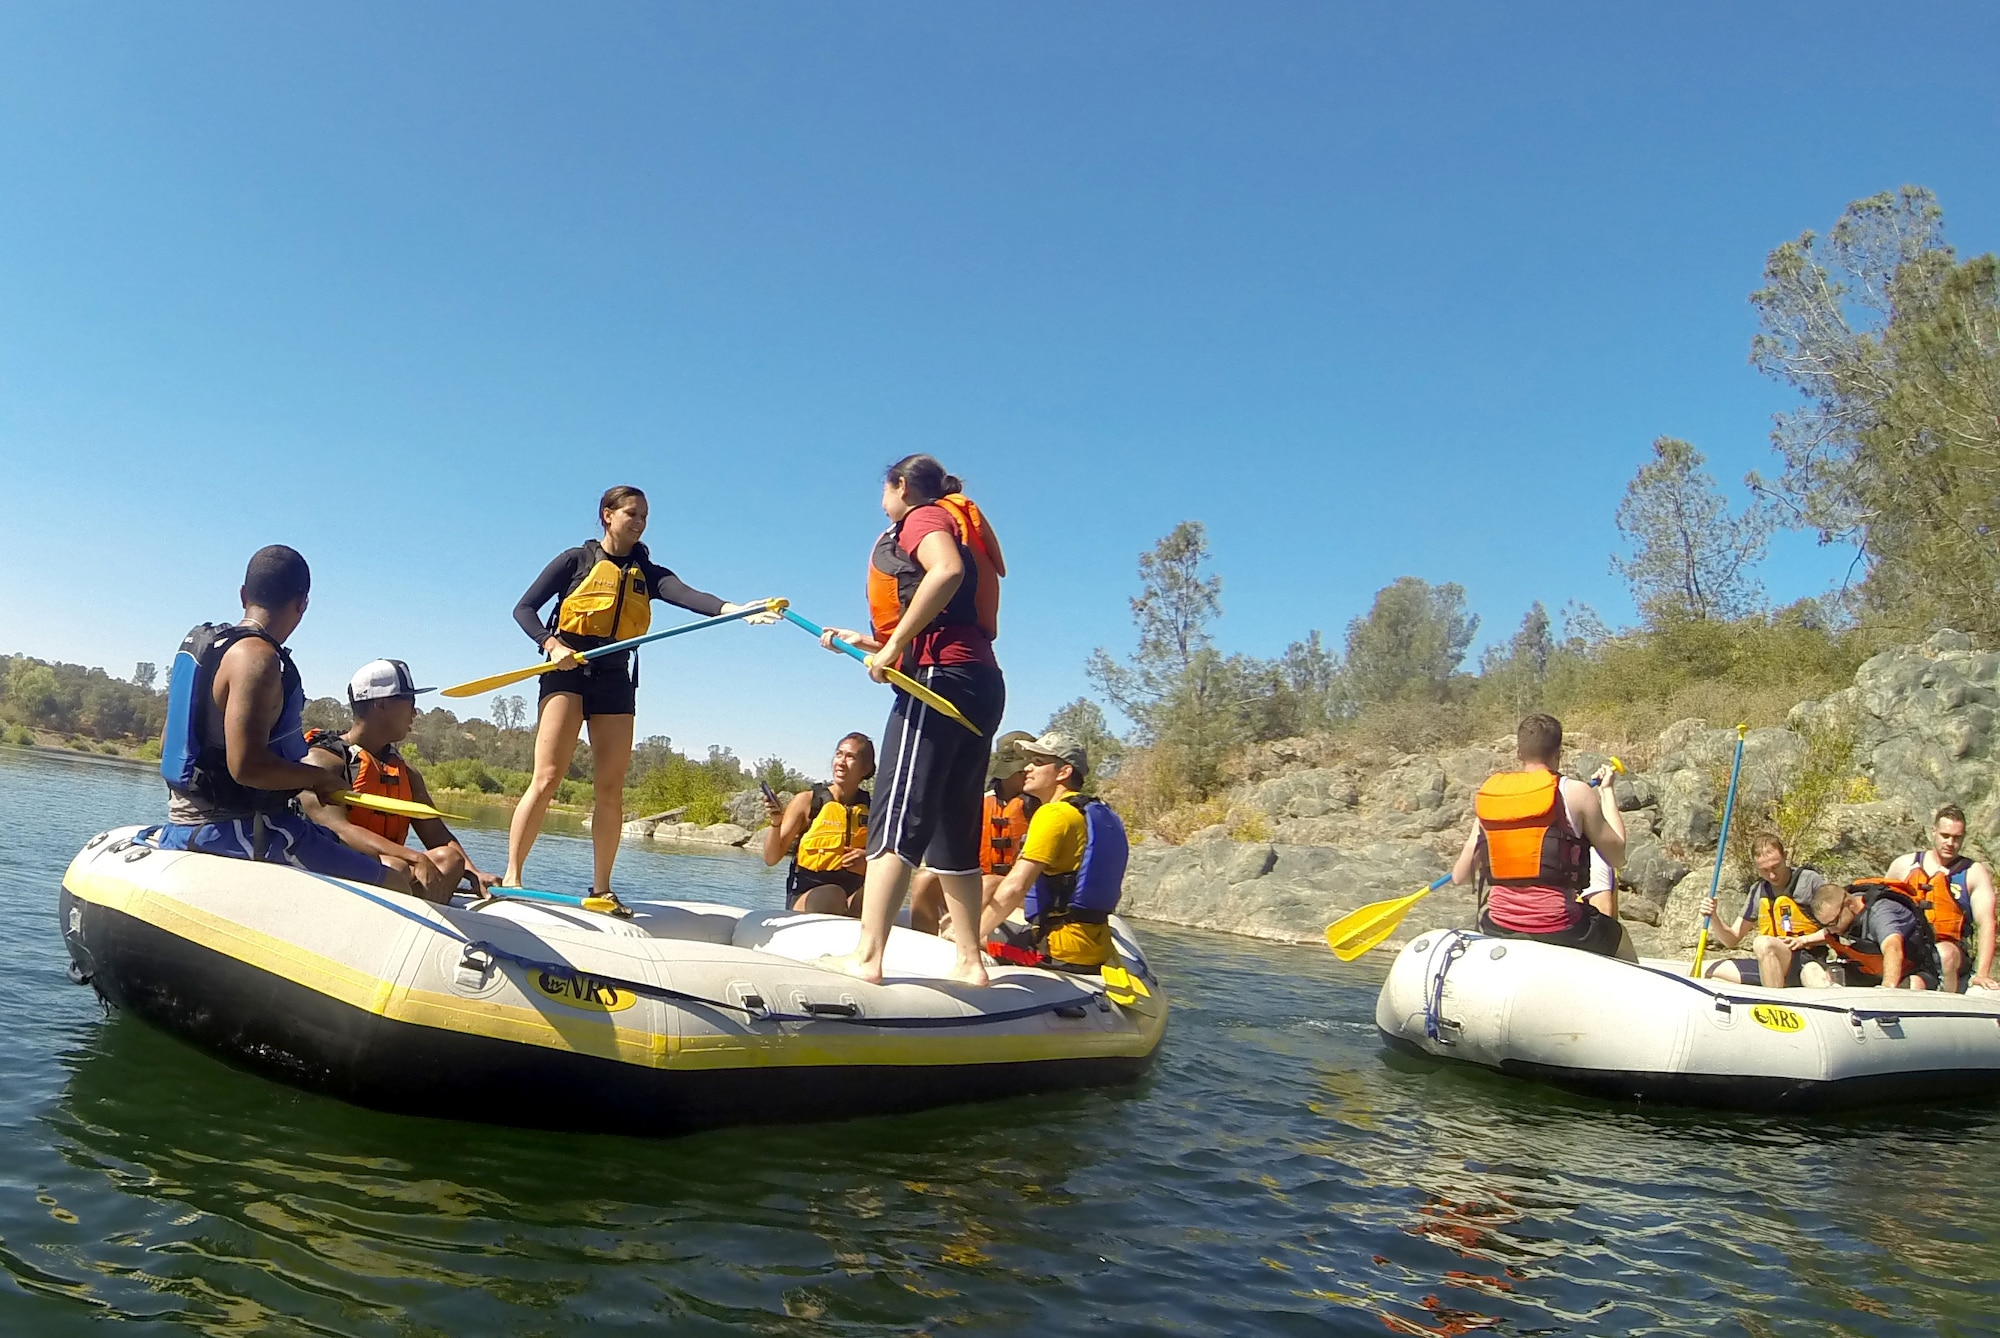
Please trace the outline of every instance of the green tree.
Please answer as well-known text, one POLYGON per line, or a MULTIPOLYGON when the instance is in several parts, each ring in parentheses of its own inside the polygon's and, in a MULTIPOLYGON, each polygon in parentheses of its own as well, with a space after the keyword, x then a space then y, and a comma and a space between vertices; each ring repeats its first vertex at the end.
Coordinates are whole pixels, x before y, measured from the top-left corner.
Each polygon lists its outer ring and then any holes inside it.
POLYGON ((9 712, 19 724, 54 730, 67 730, 73 727, 73 721, 54 669, 46 664, 22 657, 15 660, 9 671, 6 698, 9 712))
POLYGON ((1138 560, 1142 593, 1129 602, 1139 635, 1136 652, 1122 665, 1101 647, 1091 655, 1086 674, 1149 739, 1158 732, 1163 712, 1174 702, 1176 712, 1202 700, 1196 660, 1213 645, 1207 625, 1221 613, 1221 579, 1203 572, 1209 553, 1204 527, 1199 521, 1183 521, 1138 560))
POLYGON ((1853 543, 1866 570, 1863 606, 1867 617, 1909 632, 1944 623, 2000 634, 2000 378, 2000 262, 1990 253, 1962 263, 1944 239, 1943 213, 1929 190, 1908 186, 1851 203, 1822 245, 1812 231, 1775 249, 1766 260, 1764 287, 1751 296, 1763 327, 1752 343, 1752 363, 1802 394, 1803 404, 1778 419, 1772 442, 1784 466, 1776 481, 1751 480, 1787 505, 1794 524, 1816 530, 1824 543, 1853 543))
POLYGON ((135 671, 131 681, 135 686, 149 692, 154 689, 157 676, 157 665, 152 662, 138 662, 135 667, 135 671))
POLYGON ((1490 647, 1481 659, 1480 676, 1490 690, 1498 693, 1514 715, 1524 715, 1541 707, 1552 660, 1556 652, 1550 617, 1542 603, 1536 600, 1530 607, 1517 631, 1507 643, 1490 647))
POLYGON ((1625 578, 1646 625, 1655 628, 1688 621, 1728 621, 1758 609, 1762 591, 1751 572, 1766 550, 1771 527, 1768 511, 1754 506, 1733 517, 1704 467, 1704 456, 1686 441, 1663 436, 1652 442, 1653 458, 1637 471, 1616 514, 1617 527, 1633 550, 1628 557, 1612 557, 1612 569, 1625 578))
POLYGON ((1416 577, 1404 576, 1378 592, 1369 613, 1350 622, 1347 630, 1346 678, 1356 699, 1364 703, 1385 702, 1409 698, 1443 700, 1476 632, 1479 619, 1467 611, 1464 588, 1454 582, 1434 586, 1416 577))
POLYGON ((1080 697, 1055 710, 1041 732, 1060 731, 1069 735, 1083 745, 1090 760, 1092 776, 1106 779, 1116 774, 1124 753, 1124 744, 1110 728, 1102 709, 1096 702, 1080 697))

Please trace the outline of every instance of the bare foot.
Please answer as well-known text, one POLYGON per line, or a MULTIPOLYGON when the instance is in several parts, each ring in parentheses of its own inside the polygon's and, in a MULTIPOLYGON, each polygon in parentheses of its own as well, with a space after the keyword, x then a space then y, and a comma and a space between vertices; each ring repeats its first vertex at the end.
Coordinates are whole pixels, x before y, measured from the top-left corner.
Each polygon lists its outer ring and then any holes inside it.
POLYGON ((990 983, 983 961, 975 959, 970 962, 961 959, 956 961, 952 970, 947 978, 959 983, 975 987, 987 987, 990 983))
POLYGON ((816 965, 826 970, 839 972, 872 984, 881 984, 883 979, 881 963, 866 963, 856 954, 851 953, 837 956, 827 956, 817 959, 816 965))

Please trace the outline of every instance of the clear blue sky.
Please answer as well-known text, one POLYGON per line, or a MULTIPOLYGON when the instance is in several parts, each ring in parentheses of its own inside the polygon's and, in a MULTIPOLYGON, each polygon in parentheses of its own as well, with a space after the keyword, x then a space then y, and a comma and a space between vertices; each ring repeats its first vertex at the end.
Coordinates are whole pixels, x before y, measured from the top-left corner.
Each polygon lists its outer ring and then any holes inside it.
MULTIPOLYGON (((994 515, 1012 560, 1001 643, 1019 726, 1080 693, 1089 649, 1127 646, 1135 556, 1182 518, 1206 521, 1225 588, 1224 647, 1269 655, 1315 626, 1333 639, 1398 574, 1464 583, 1490 637, 1507 635, 1530 601, 1588 600, 1615 623, 1632 612, 1608 566, 1616 502, 1657 433, 1692 439, 1726 484, 1769 462, 1767 423, 1788 397, 1745 364, 1762 257, 1858 197, 1911 181, 1935 189, 1962 252, 2000 246, 2000 7, 1257 4, 477 5, 15 4, 0 9, 0 648, 112 667, 166 660, 189 623, 232 614, 244 558, 263 542, 291 542, 315 565, 313 609, 293 644, 314 693, 333 693, 362 659, 393 654, 443 684, 531 659, 508 609, 548 556, 590 534, 597 492, 630 481, 652 494, 655 555, 725 598, 783 594, 820 621, 855 622, 883 464, 913 449, 938 453, 994 515)), ((879 727, 886 699, 792 629, 729 627, 646 654, 639 731, 821 766, 840 732, 879 727)), ((1780 599, 1824 590, 1847 560, 1795 538, 1764 573, 1780 599)))

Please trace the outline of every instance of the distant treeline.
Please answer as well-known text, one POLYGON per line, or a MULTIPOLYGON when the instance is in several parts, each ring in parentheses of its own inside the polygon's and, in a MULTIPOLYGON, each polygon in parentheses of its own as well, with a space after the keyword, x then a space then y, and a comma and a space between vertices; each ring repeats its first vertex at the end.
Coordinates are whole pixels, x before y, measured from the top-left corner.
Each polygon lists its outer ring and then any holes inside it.
POLYGON ((25 745, 36 742, 34 731, 59 735, 72 746, 98 746, 106 752, 149 751, 157 757, 157 741, 165 722, 165 693, 155 688, 157 667, 141 662, 130 680, 115 679, 100 668, 46 661, 23 655, 0 655, 0 735, 8 742, 25 745))

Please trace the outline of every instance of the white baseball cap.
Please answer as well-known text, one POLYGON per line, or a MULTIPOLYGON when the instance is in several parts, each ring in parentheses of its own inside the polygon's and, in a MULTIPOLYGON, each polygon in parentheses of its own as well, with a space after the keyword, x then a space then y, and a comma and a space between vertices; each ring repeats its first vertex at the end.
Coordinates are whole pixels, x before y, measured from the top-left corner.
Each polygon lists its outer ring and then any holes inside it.
POLYGON ((406 663, 399 660, 377 659, 366 664, 353 675, 348 686, 348 695, 350 703, 415 696, 437 690, 430 687, 417 687, 406 663))

